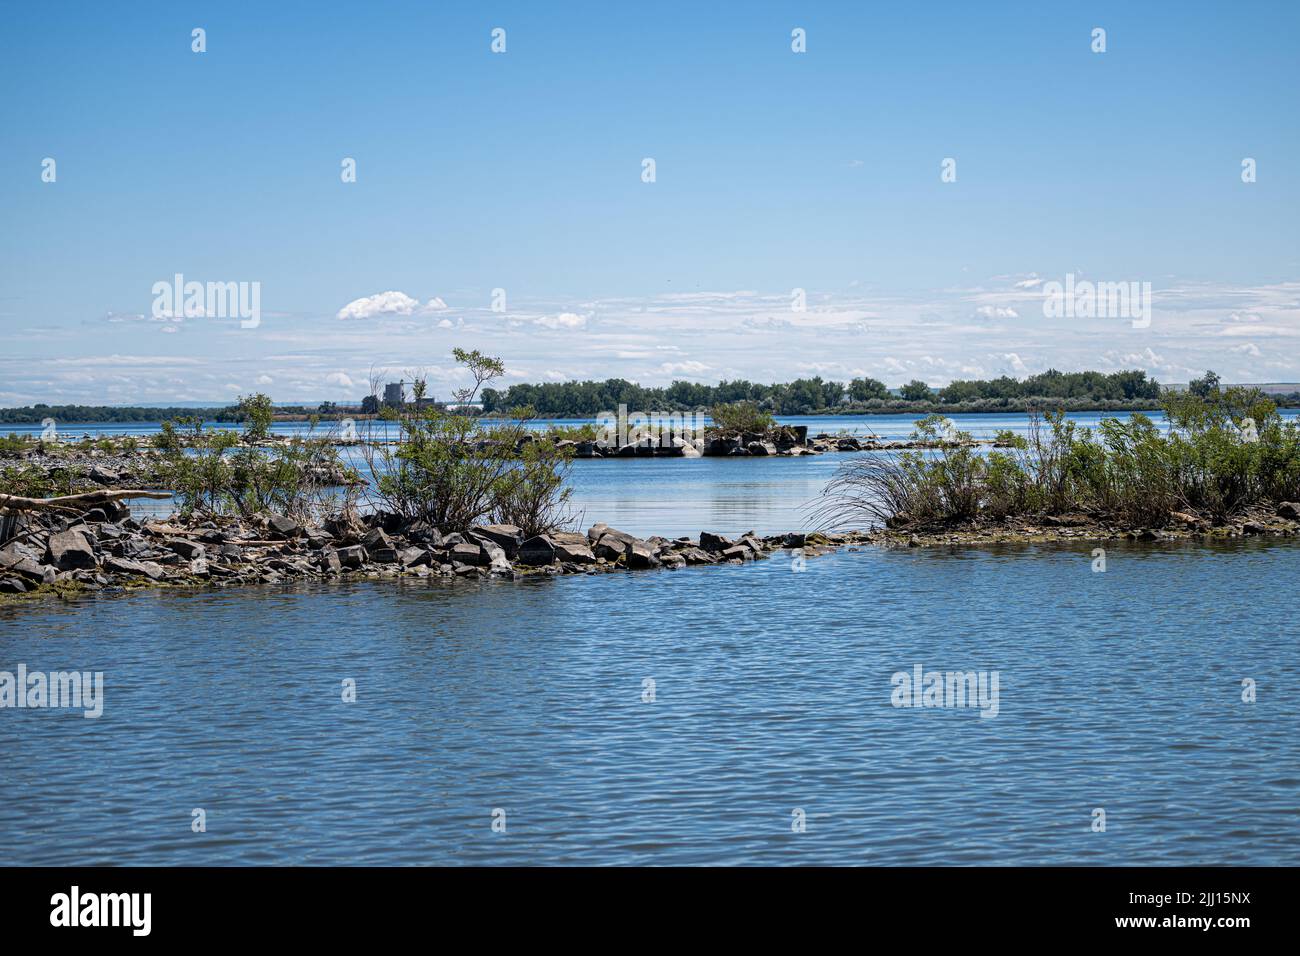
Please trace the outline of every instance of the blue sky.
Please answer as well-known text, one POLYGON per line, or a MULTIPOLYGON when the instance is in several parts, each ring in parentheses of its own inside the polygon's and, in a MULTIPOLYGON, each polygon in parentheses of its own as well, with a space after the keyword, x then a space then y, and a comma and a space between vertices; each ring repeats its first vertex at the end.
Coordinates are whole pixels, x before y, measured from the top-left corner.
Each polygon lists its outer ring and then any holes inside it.
POLYGON ((259 389, 279 401, 358 399, 372 370, 427 372, 441 393, 458 381, 448 354, 456 344, 501 354, 514 382, 621 376, 641 381, 878 377, 891 384, 1059 369, 1141 367, 1170 382, 1212 366, 1231 380, 1300 381, 1300 60, 1295 51, 1300 3, 988 4, 622 4, 57 3, 4 10, 0 30, 0 403, 222 401, 259 389), (1070 274, 1098 281, 1151 281, 1154 321, 1046 319, 1040 285, 1070 274), (260 282, 262 320, 255 329, 223 317, 155 318, 152 287, 178 273, 195 282, 260 282), (207 52, 191 52, 192 28, 207 30, 207 52), (506 54, 489 50, 494 27, 506 29, 506 54), (357 182, 340 182, 343 158, 356 159, 357 182), (1257 161, 1257 182, 1241 182, 1242 158, 1257 161), (940 182, 940 162, 956 159, 956 182, 940 182), (806 30, 807 53, 791 52, 793 28, 806 30), (1106 53, 1091 52, 1093 28, 1106 29, 1106 53), (807 311, 792 311, 792 289, 806 289, 807 311), (44 158, 56 160, 56 182, 41 181, 44 158), (642 182, 643 158, 655 159, 656 181, 642 182), (506 290, 505 311, 490 309, 495 288, 506 290))

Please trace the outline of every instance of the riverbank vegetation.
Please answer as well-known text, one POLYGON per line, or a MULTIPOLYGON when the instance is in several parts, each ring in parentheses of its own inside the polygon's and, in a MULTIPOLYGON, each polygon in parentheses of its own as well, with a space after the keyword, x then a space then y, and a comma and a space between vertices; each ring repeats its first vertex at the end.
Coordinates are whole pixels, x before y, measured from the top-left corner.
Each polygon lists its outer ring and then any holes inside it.
POLYGON ((231 430, 206 428, 201 420, 194 418, 175 423, 165 422, 155 445, 160 455, 156 463, 155 484, 175 493, 180 516, 205 518, 231 513, 246 517, 268 512, 306 521, 351 504, 355 499, 356 473, 341 463, 332 435, 298 435, 265 449, 255 446, 261 428, 251 419, 243 436, 231 430))
MULTIPOLYGON (((396 422, 400 436, 396 444, 363 440, 361 447, 369 468, 380 507, 408 522, 420 522, 443 531, 464 531, 482 520, 515 526, 531 537, 560 529, 569 522, 567 477, 574 453, 552 435, 534 433, 526 424, 534 416, 530 409, 520 409, 512 422, 491 422, 421 401, 426 393, 426 381, 417 377, 414 383, 415 402, 384 410, 380 418, 396 422)), ((474 402, 484 385, 505 373, 501 359, 455 348, 453 355, 469 374, 471 384, 455 393, 456 409, 474 402)))
MULTIPOLYGON (((1161 528, 1174 524, 1221 525, 1251 509, 1300 500, 1300 424, 1280 418, 1276 404, 1256 390, 1235 387, 1222 391, 1215 389, 1171 394, 1161 402, 1169 423, 1162 431, 1144 414, 1104 420, 1096 430, 1076 425, 1057 410, 1033 420, 1028 436, 998 435, 1002 449, 985 452, 964 444, 857 459, 842 466, 827 489, 815 516, 823 527, 880 525, 916 530, 976 526, 1014 519, 1049 519, 1069 516, 1131 528, 1161 528)), ((918 421, 915 436, 921 440, 943 436, 969 438, 938 415, 918 421)))

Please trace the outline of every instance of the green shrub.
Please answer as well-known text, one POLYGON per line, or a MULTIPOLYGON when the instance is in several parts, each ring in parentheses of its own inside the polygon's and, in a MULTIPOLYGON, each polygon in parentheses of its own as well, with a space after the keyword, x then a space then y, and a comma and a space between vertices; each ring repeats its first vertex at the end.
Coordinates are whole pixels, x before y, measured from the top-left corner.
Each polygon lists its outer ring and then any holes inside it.
MULTIPOLYGON (((1165 405, 1169 428, 1165 434, 1146 416, 1136 412, 1128 420, 1104 419, 1095 434, 1055 412, 1031 420, 1028 438, 999 433, 998 442, 1011 447, 982 454, 969 445, 945 443, 936 450, 856 459, 840 467, 814 512, 826 526, 907 520, 923 525, 941 525, 1012 516, 1035 517, 1073 513, 1093 514, 1132 527, 1160 527, 1168 522, 1172 511, 1189 512, 1222 524, 1253 505, 1300 498, 1300 425, 1282 420, 1274 404, 1255 390, 1236 388, 1203 394, 1172 394, 1165 405)), ((917 422, 914 437, 933 444, 946 434, 942 418, 930 416, 917 422)), ((955 437, 963 441, 970 436, 956 431, 955 437)))
MULTIPOLYGON (((362 444, 381 506, 407 520, 420 520, 445 531, 463 531, 487 517, 516 524, 530 534, 553 530, 563 520, 569 494, 565 486, 569 458, 547 438, 538 439, 526 426, 533 412, 526 409, 518 422, 486 424, 471 416, 423 404, 427 383, 417 376, 414 386, 416 402, 386 412, 400 427, 396 446, 368 441, 362 444)), ((505 373, 500 359, 455 348, 452 355, 466 368, 473 384, 454 393, 455 405, 472 403, 484 384, 505 373)))
POLYGON ((760 409, 754 402, 745 401, 726 404, 715 405, 711 410, 710 417, 713 425, 723 434, 764 434, 775 425, 773 417, 769 412, 760 409))

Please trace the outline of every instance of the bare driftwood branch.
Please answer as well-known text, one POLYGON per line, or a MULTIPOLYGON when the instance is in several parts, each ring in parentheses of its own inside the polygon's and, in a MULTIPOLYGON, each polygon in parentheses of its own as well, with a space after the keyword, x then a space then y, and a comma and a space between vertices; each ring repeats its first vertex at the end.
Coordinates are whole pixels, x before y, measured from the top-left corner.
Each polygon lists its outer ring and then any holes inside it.
POLYGON ((140 498, 163 500, 172 498, 171 492, 128 490, 103 490, 50 498, 33 498, 0 493, 0 511, 34 511, 63 509, 84 507, 89 508, 112 501, 140 498))

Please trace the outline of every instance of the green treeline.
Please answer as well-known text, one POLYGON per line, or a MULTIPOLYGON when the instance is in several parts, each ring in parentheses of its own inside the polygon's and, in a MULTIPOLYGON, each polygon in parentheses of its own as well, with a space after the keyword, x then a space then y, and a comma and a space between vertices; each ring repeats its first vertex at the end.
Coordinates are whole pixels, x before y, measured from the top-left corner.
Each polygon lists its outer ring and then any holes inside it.
MULTIPOLYGON (((16 408, 0 408, 0 424, 39 424, 49 417, 59 424, 122 423, 149 423, 198 417, 206 421, 233 423, 243 421, 247 414, 237 405, 207 408, 181 407, 134 407, 36 404, 32 406, 16 408)), ((315 409, 276 407, 274 411, 277 416, 304 415, 319 412, 315 409)))
POLYGON ((797 415, 850 409, 887 410, 897 407, 921 410, 920 406, 988 405, 994 408, 1016 407, 1035 399, 1055 399, 1072 406, 1088 403, 1105 407, 1154 407, 1162 388, 1143 371, 1065 373, 1053 370, 1021 380, 1005 377, 989 380, 958 381, 936 391, 920 381, 912 381, 894 395, 881 381, 861 377, 846 383, 816 377, 769 385, 738 380, 711 386, 679 380, 666 387, 644 387, 622 379, 540 384, 516 384, 503 391, 485 389, 482 394, 484 412, 492 413, 530 406, 542 417, 568 418, 589 417, 619 408, 620 403, 635 411, 684 411, 737 402, 754 402, 761 410, 780 415, 797 415))
POLYGON ((0 408, 0 424, 38 424, 48 417, 59 423, 111 423, 154 422, 202 414, 205 418, 213 416, 219 411, 234 412, 234 407, 227 409, 161 408, 37 404, 32 406, 17 408, 0 408))

